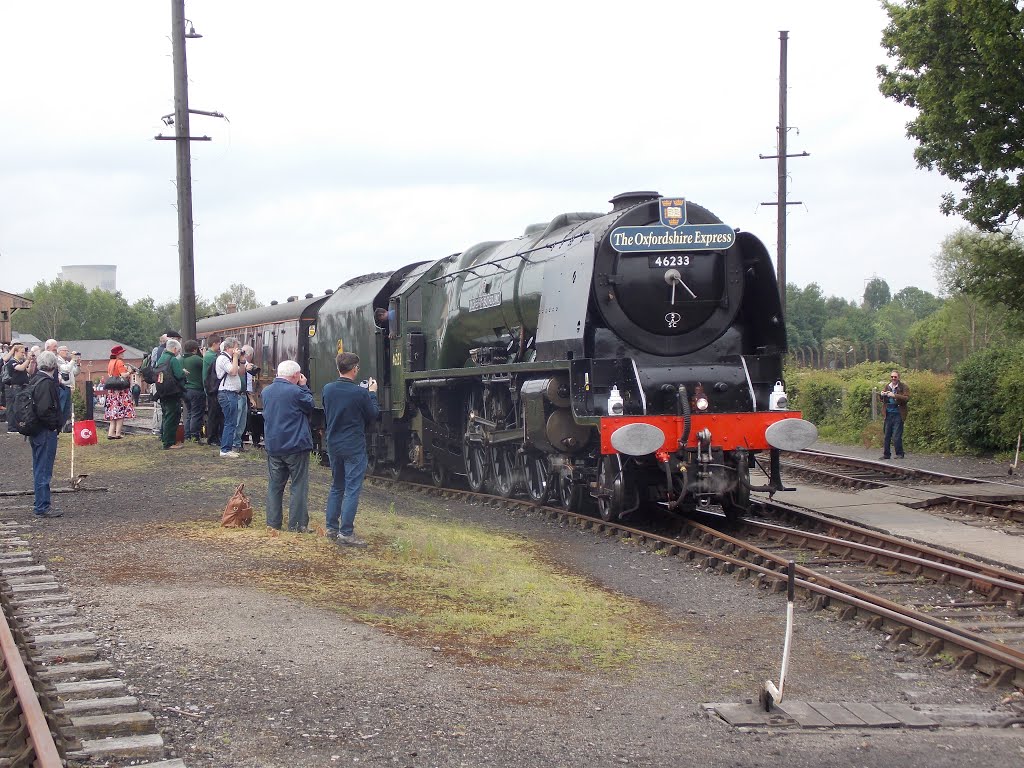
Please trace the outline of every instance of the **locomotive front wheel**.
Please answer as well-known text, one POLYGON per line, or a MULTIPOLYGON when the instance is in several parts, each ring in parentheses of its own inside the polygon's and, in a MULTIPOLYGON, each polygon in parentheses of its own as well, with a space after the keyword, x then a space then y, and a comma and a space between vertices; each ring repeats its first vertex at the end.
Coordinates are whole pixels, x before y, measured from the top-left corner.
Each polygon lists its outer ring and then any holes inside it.
POLYGON ((601 519, 607 522, 612 522, 619 519, 624 507, 624 482, 615 457, 611 456, 605 456, 600 463, 598 477, 597 501, 598 511, 601 519))
POLYGON ((449 482, 449 472, 447 467, 435 460, 432 465, 431 470, 431 480, 435 487, 442 488, 447 486, 449 482))
POLYGON ((558 477, 559 489, 559 499, 562 507, 568 511, 575 512, 581 511, 583 506, 585 491, 582 485, 577 484, 573 482, 571 474, 566 472, 561 472, 558 477))

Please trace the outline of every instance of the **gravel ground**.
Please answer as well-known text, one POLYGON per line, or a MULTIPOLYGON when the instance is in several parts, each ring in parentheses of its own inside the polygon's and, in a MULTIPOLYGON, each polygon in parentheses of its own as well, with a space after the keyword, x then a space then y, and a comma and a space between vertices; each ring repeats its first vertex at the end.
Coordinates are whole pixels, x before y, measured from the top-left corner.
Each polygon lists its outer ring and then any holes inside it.
MULTIPOLYGON (((262 461, 223 461, 210 450, 202 477, 185 451, 160 454, 155 468, 99 469, 94 456, 115 455, 117 442, 95 448, 87 485, 111 491, 58 496, 65 518, 33 523, 33 550, 69 588, 129 686, 157 718, 169 746, 191 766, 281 768, 351 764, 410 766, 769 766, 784 760, 794 766, 962 766, 966 753, 977 766, 1020 764, 1024 746, 1019 730, 787 732, 739 732, 702 713, 702 702, 737 702, 756 697, 761 681, 777 677, 784 624, 785 600, 689 564, 533 516, 367 488, 359 515, 382 515, 392 501, 401 512, 433 515, 529 538, 566 568, 604 587, 657 607, 665 617, 666 634, 687 644, 677 658, 607 671, 558 671, 557 666, 467 663, 455 648, 427 645, 384 632, 308 603, 236 582, 238 564, 199 542, 183 543, 174 523, 215 519, 229 494, 205 481, 212 477, 262 478, 262 461)), ((831 612, 811 614, 799 609, 787 693, 802 700, 997 705, 1006 692, 986 692, 971 675, 932 667, 901 649, 881 648, 882 635, 837 621, 831 612)), ((20 437, 0 433, 0 491, 30 486, 30 453, 20 437)), ((0 515, 28 519, 24 498, 0 500, 0 515)), ((311 483, 324 488, 330 476, 317 467, 311 483)), ((157 456, 157 438, 142 435, 128 440, 151 442, 157 456)))

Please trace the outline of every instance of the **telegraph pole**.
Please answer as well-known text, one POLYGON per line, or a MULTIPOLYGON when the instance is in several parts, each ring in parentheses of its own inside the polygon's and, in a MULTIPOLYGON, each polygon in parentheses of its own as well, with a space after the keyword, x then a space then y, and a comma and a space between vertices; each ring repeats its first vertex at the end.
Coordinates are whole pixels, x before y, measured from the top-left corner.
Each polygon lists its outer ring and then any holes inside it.
POLYGON ((778 176, 777 181, 777 202, 763 202, 762 205, 777 205, 777 277, 783 314, 786 308, 786 206, 803 204, 799 201, 787 201, 787 157, 807 157, 810 153, 787 154, 787 136, 789 128, 787 120, 787 107, 788 31, 780 31, 779 117, 777 146, 778 150, 776 155, 759 155, 760 159, 777 159, 778 176))
POLYGON ((175 136, 156 135, 155 140, 175 141, 176 151, 176 176, 180 291, 181 331, 184 339, 194 339, 196 335, 196 302, 194 274, 193 223, 190 142, 195 141, 211 141, 209 136, 193 137, 190 133, 189 114, 198 114, 226 119, 222 113, 190 109, 188 105, 188 90, 186 48, 186 39, 197 39, 202 37, 190 22, 186 33, 186 19, 184 15, 184 0, 171 0, 172 22, 171 36, 174 77, 174 113, 162 117, 164 123, 175 127, 175 136))
POLYGON ((183 339, 194 339, 196 335, 196 304, 194 274, 193 223, 189 115, 185 31, 184 0, 171 0, 172 12, 172 49, 174 76, 174 112, 175 134, 179 270, 180 274, 180 304, 183 339))

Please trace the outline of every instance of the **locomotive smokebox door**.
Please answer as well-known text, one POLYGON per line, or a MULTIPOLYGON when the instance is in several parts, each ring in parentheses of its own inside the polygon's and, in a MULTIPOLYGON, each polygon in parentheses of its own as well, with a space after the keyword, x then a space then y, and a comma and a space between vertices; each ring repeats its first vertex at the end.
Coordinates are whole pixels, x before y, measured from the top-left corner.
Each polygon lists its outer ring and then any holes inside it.
POLYGON ((408 370, 411 372, 423 371, 426 367, 426 340, 424 334, 415 332, 407 334, 407 343, 406 356, 408 363, 408 370))

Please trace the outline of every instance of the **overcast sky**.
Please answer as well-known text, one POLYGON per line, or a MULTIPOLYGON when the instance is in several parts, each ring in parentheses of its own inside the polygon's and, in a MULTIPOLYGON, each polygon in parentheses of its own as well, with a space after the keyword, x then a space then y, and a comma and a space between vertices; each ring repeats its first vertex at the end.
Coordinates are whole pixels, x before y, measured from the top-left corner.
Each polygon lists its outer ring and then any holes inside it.
MULTIPOLYGON (((756 233, 776 255, 776 208, 759 205, 776 199, 776 163, 757 156, 775 154, 778 117, 779 30, 789 30, 789 149, 811 157, 790 160, 790 206, 788 218, 788 281, 802 286, 816 281, 826 294, 859 300, 866 280, 880 275, 894 292, 910 285, 937 292, 931 261, 944 237, 964 224, 937 211, 942 193, 957 188, 942 177, 916 168, 904 127, 914 114, 880 95, 874 68, 885 60, 879 38, 887 18, 877 2, 602 2, 343 2, 190 1, 185 12, 203 38, 187 42, 191 108, 222 111, 231 122, 193 116, 191 132, 214 140, 193 145, 196 292, 208 298, 241 281, 263 302, 335 287, 354 275, 448 255, 482 240, 507 239, 566 210, 606 211, 612 195, 636 188, 683 196, 708 208, 732 226, 756 233)), ((112 0, 100 2, 4 2, 0 17, 3 116, 0 128, 0 289, 19 293, 70 264, 116 264, 118 287, 130 301, 149 295, 160 301, 178 297, 173 142, 153 141, 173 103, 169 0, 112 0)))

